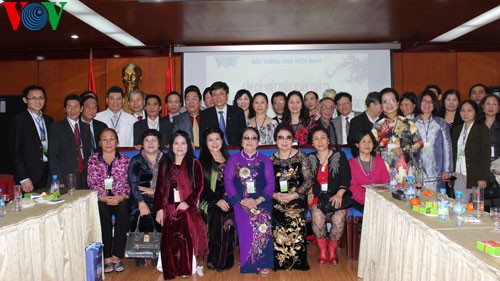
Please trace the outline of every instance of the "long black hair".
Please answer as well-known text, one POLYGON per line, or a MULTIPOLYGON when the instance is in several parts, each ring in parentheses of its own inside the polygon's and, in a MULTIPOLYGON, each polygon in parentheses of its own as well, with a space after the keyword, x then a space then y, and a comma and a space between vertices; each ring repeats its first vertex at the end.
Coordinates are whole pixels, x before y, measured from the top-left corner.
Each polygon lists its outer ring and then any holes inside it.
POLYGON ((307 126, 309 122, 309 112, 307 108, 305 107, 304 100, 302 94, 298 91, 291 91, 287 96, 286 100, 286 104, 283 116, 283 122, 286 123, 291 124, 292 120, 291 113, 288 107, 288 103, 290 100, 291 96, 296 96, 300 98, 302 105, 302 106, 299 117, 299 123, 303 123, 304 126, 307 126))
POLYGON ((201 163, 203 168, 204 176, 205 183, 211 183, 211 177, 212 173, 217 172, 218 167, 217 163, 213 157, 207 145, 207 139, 209 135, 214 133, 219 135, 222 141, 221 153, 226 161, 230 157, 226 147, 224 140, 224 135, 222 131, 218 128, 207 128, 203 134, 203 140, 200 149, 200 153, 199 160, 201 163))
POLYGON ((193 147, 191 143, 191 139, 186 131, 178 130, 173 135, 170 140, 169 149, 166 156, 167 166, 167 170, 166 177, 167 181, 169 181, 171 174, 172 169, 171 168, 175 163, 175 156, 173 152, 173 143, 177 137, 182 137, 186 140, 187 146, 187 150, 186 154, 183 159, 186 164, 188 175, 192 183, 194 180, 194 176, 193 172, 194 166, 194 154, 193 147))

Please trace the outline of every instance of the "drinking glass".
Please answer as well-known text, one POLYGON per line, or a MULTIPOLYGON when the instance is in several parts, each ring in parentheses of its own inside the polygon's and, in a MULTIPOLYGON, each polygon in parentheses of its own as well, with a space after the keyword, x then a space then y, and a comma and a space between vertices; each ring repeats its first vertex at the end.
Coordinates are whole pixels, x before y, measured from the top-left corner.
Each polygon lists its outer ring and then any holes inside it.
POLYGON ((14 192, 14 197, 12 205, 12 210, 16 212, 17 212, 21 211, 22 207, 21 188, 21 186, 19 185, 14 185, 13 194, 14 192))
POLYGON ((490 210, 490 215, 494 222, 494 226, 495 228, 491 231, 498 233, 500 232, 499 226, 499 222, 498 221, 500 218, 500 207, 491 207, 490 210))
POLYGON ((76 187, 76 179, 74 173, 68 173, 67 178, 67 186, 69 195, 74 195, 76 187))
POLYGON ((484 188, 477 187, 473 187, 472 200, 474 209, 474 213, 476 217, 480 218, 483 216, 484 210, 484 188))

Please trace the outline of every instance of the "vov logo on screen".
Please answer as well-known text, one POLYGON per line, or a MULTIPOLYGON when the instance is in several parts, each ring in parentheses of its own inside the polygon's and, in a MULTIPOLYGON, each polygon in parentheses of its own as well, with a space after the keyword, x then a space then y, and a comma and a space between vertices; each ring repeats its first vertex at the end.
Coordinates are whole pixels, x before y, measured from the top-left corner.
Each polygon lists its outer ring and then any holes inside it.
POLYGON ((13 1, 15 2, 3 2, 2 4, 5 8, 11 25, 13 30, 18 30, 20 21, 26 29, 36 31, 43 29, 49 21, 52 30, 56 30, 59 24, 63 11, 64 7, 68 2, 59 2, 60 6, 59 11, 56 11, 56 2, 43 2, 37 3, 19 2, 13 1))

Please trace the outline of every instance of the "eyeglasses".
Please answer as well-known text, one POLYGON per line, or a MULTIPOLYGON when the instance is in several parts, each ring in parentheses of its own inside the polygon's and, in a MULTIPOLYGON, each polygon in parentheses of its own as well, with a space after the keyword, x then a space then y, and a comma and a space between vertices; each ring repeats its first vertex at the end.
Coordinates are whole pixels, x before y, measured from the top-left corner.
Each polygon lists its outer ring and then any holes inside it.
POLYGON ((284 136, 281 135, 277 136, 277 139, 280 140, 292 140, 293 138, 293 136, 292 135, 288 135, 284 136))
POLYGON ((26 99, 31 101, 32 100, 37 101, 41 101, 45 100, 45 97, 41 96, 36 96, 32 97, 29 98, 27 96, 26 99))
POLYGON ((321 106, 321 109, 332 111, 336 110, 335 109, 335 107, 325 106, 321 106))
POLYGON ((285 103, 285 100, 279 100, 281 101, 273 102, 273 105, 280 105, 285 103))
POLYGON ((385 104, 396 104, 396 100, 392 99, 388 100, 383 100, 382 103, 385 104))
POLYGON ((256 141, 258 140, 258 137, 256 136, 244 136, 243 139, 249 141, 247 140, 256 141))
POLYGON ((350 103, 346 102, 342 103, 338 103, 337 106, 339 107, 343 107, 350 106, 350 103))

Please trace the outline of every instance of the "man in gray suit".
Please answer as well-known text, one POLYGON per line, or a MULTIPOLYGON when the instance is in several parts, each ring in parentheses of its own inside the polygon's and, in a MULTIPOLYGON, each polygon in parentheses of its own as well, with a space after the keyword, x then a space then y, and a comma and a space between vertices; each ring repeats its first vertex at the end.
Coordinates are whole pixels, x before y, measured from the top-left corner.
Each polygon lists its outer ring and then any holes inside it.
POLYGON ((197 86, 191 85, 186 88, 184 92, 185 96, 184 96, 186 107, 186 111, 174 117, 174 123, 173 132, 180 130, 187 132, 193 142, 195 147, 199 147, 200 141, 200 137, 203 132, 200 132, 200 116, 201 100, 202 98, 200 90, 197 86))
POLYGON ((338 143, 343 145, 348 143, 347 140, 350 127, 350 121, 356 116, 360 114, 360 112, 356 112, 352 110, 352 97, 349 93, 345 92, 340 92, 335 96, 334 100, 338 112, 338 116, 332 120, 333 122, 337 136, 338 143))

